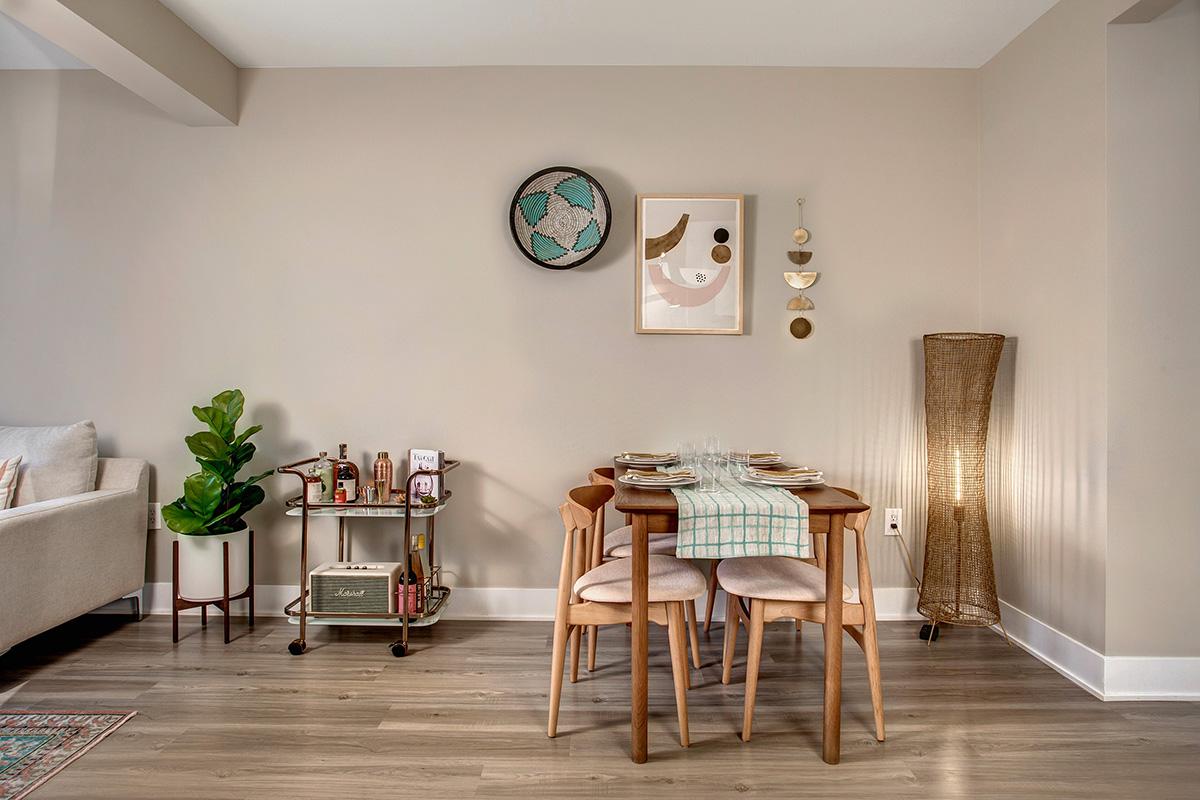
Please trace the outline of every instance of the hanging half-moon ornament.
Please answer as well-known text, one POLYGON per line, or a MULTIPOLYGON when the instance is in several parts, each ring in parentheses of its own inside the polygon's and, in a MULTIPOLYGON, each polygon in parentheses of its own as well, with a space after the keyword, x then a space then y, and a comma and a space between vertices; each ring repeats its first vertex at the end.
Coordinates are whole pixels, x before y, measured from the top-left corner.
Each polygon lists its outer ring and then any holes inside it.
POLYGON ((532 262, 548 269, 563 270, 579 266, 591 259, 600 251, 608 237, 611 215, 609 200, 601 185, 590 175, 575 167, 557 166, 541 170, 527 178, 515 192, 509 211, 511 234, 522 254, 532 262))
POLYGON ((799 311, 812 310, 816 309, 813 303, 808 297, 802 295, 791 299, 787 306, 787 310, 799 311))
POLYGON ((813 255, 811 251, 788 251, 788 257, 791 262, 798 266, 803 266, 810 262, 813 255))
POLYGON ((811 334, 813 327, 810 321, 802 317, 798 317, 790 323, 790 331, 793 336, 798 339, 802 339, 806 338, 811 334))
POLYGON ((790 287, 800 290, 806 289, 814 284, 818 276, 818 272, 784 272, 785 280, 790 287))

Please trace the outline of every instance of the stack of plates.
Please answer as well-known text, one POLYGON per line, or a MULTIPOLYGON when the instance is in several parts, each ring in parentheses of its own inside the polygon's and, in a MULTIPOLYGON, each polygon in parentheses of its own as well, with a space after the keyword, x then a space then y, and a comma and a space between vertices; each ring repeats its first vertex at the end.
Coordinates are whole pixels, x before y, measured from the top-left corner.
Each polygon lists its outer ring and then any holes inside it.
POLYGON ((779 470, 765 470, 752 467, 743 478, 745 482, 764 485, 787 487, 815 486, 824 484, 823 474, 821 471, 805 467, 779 470))
POLYGON ((748 454, 744 453, 731 452, 731 459, 737 463, 746 464, 748 455, 748 462, 751 467, 769 466, 783 463, 783 457, 776 452, 770 451, 771 452, 751 453, 748 454))
POLYGON ((691 469, 683 469, 664 472, 630 469, 617 479, 625 484, 642 488, 661 488, 666 489, 689 486, 695 484, 699 480, 691 469))
POLYGON ((677 456, 674 452, 661 453, 627 452, 618 455, 615 460, 621 464, 634 467, 653 467, 670 465, 677 461, 677 456))

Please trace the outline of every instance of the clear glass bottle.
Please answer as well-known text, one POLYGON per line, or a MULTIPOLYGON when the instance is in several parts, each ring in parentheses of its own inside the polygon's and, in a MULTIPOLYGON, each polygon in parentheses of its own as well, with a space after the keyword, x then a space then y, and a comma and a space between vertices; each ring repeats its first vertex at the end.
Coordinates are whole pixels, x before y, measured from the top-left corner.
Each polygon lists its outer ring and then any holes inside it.
POLYGON ((373 476, 379 503, 390 503, 393 478, 393 465, 386 451, 379 451, 373 466, 373 476))
POLYGON ((314 469, 321 481, 321 502, 329 503, 334 501, 334 468, 333 463, 328 457, 327 451, 319 451, 319 460, 314 464, 314 469))
POLYGON ((345 502, 352 503, 357 501, 358 491, 359 471, 358 466, 348 459, 348 445, 342 442, 339 446, 339 457, 335 466, 335 489, 345 489, 345 502))

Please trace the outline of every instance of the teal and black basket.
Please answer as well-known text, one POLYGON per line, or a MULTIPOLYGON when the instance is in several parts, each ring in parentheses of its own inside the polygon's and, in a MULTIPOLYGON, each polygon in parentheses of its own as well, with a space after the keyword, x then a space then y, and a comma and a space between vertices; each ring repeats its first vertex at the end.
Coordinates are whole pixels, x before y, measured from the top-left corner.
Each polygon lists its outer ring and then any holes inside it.
POLYGON ((551 269, 569 269, 585 263, 600 251, 608 236, 611 211, 607 196, 600 184, 589 174, 573 167, 557 166, 541 170, 525 180, 514 195, 510 211, 510 224, 513 237, 523 255, 540 266, 551 269))

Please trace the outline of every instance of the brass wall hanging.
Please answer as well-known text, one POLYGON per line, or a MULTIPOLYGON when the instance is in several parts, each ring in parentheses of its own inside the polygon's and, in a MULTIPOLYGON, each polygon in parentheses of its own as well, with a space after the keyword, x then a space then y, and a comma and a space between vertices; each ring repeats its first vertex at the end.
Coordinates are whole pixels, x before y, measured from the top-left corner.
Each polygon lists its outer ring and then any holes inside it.
MULTIPOLYGON (((819 276, 818 272, 806 271, 784 272, 784 277, 788 285, 798 290, 799 294, 788 302, 786 309, 801 312, 813 310, 815 307, 811 299, 805 295, 804 291, 813 285, 819 276)), ((792 233, 793 242, 801 246, 808 242, 811 237, 810 232, 804 227, 803 212, 804 198, 797 198, 799 223, 792 233)), ((790 332, 797 340, 806 338, 812 333, 813 325, 802 313, 790 324, 790 332)), ((811 260, 813 252, 796 249, 788 252, 788 257, 792 264, 798 267, 805 267, 811 260)))

